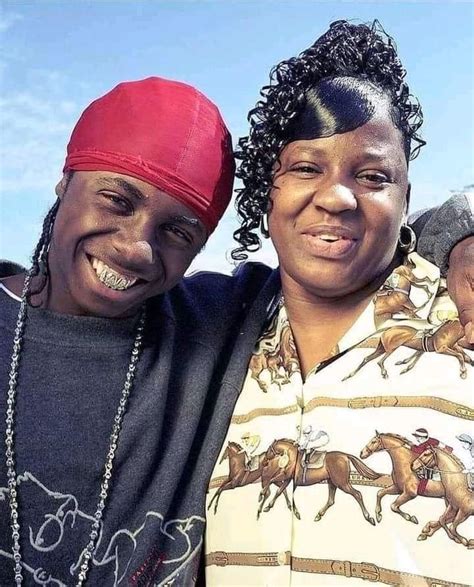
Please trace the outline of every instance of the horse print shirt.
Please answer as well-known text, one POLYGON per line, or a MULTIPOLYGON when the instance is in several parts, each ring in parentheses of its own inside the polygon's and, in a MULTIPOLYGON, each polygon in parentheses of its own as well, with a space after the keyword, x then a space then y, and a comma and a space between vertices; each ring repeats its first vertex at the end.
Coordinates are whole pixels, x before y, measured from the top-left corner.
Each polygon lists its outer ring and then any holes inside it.
POLYGON ((210 483, 207 500, 206 579, 208 585, 302 585, 367 585, 367 580, 374 583, 432 587, 470 585, 474 579, 472 562, 474 495, 472 488, 473 470, 474 409, 472 404, 473 354, 465 348, 462 328, 438 269, 414 253, 392 273, 328 359, 314 367, 303 382, 296 350, 284 305, 271 317, 250 361, 247 376, 210 483))

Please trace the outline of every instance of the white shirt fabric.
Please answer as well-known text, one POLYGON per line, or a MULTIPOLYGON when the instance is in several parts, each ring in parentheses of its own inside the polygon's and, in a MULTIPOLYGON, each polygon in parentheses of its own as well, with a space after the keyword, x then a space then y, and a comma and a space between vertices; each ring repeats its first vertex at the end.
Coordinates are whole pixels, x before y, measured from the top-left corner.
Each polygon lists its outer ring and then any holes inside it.
MULTIPOLYGON (((472 552, 449 537, 443 527, 422 541, 418 539, 428 522, 438 520, 446 508, 442 494, 433 498, 416 494, 425 485, 424 493, 444 492, 449 502, 454 501, 452 482, 454 478, 464 499, 469 499, 466 474, 467 454, 455 437, 463 432, 473 435, 474 409, 472 397, 472 354, 443 332, 454 332, 460 325, 437 268, 414 253, 408 257, 412 281, 406 296, 417 308, 417 317, 410 317, 401 306, 385 316, 381 310, 386 302, 387 288, 381 288, 337 346, 331 359, 315 366, 304 380, 294 365, 298 361, 293 340, 288 343, 289 321, 282 305, 256 347, 254 358, 266 353, 280 352, 286 364, 260 370, 250 368, 209 486, 206 540, 205 544, 206 582, 208 586, 366 586, 370 583, 436 587, 473 584, 472 552), (415 455, 413 431, 425 427, 430 435, 454 450, 450 454, 436 446, 433 450, 451 472, 441 473, 441 481, 422 480, 410 469, 415 455), (303 431, 311 426, 313 431, 323 430, 329 437, 324 467, 302 470, 300 446, 304 445, 303 431), (260 436, 260 469, 250 475, 242 471, 243 464, 227 450, 232 443, 238 447, 243 432, 260 436), (375 514, 377 493, 392 485, 394 490, 382 498, 379 520, 375 514), (321 513, 334 486, 334 504, 321 513), (397 498, 405 517, 390 510, 397 498), (360 366, 379 347, 380 355, 360 366), (427 290, 413 284, 422 279, 427 290), (434 337, 423 337, 423 331, 434 332, 434 337), (268 496, 260 495, 267 484, 268 496), (379 450, 370 451, 378 442, 379 450)), ((457 527, 458 532, 474 544, 473 515, 457 527)), ((393 274, 387 283, 394 284, 393 274)))

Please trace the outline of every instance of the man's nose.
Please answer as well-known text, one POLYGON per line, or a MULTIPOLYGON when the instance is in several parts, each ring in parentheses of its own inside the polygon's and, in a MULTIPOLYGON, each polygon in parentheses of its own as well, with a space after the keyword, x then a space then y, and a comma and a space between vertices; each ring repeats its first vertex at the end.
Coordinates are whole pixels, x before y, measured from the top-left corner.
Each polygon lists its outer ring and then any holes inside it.
POLYGON ((114 245, 121 258, 124 262, 133 266, 154 265, 156 258, 152 245, 147 240, 119 239, 114 245))
POLYGON ((355 210, 357 207, 357 200, 353 191, 349 186, 341 182, 329 182, 325 185, 320 185, 319 187, 313 196, 313 202, 315 206, 323 209, 331 213, 339 213, 348 210, 355 210))
POLYGON ((153 264, 154 260, 154 255, 152 247, 148 241, 141 240, 143 241, 137 241, 130 244, 131 252, 132 255, 142 259, 145 262, 149 264, 153 264))

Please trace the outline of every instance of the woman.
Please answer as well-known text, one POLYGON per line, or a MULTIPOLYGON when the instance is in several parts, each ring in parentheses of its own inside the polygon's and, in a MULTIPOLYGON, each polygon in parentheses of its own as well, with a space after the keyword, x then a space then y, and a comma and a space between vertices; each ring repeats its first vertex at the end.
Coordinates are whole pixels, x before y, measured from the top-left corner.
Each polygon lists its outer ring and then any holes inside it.
POLYGON ((389 584, 432 585, 470 584, 473 578, 467 547, 472 548, 468 526, 456 528, 473 513, 467 505, 470 495, 461 461, 452 450, 458 433, 471 428, 474 417, 469 384, 473 360, 462 346, 464 333, 437 269, 414 252, 414 236, 406 224, 410 187, 407 167, 424 143, 417 133, 422 123, 421 109, 410 93, 392 41, 375 22, 371 27, 338 20, 315 44, 296 58, 280 63, 273 71, 274 84, 262 91, 263 98, 251 113, 251 134, 239 142, 243 186, 237 203, 242 225, 236 233, 239 259, 258 245, 257 227, 267 228, 279 257, 279 272, 258 275, 263 287, 255 306, 269 308, 210 486, 206 543, 206 579, 208 585, 355 585, 367 580, 389 584), (451 484, 438 475, 435 464, 426 472, 414 462, 432 452, 449 462, 451 484), (259 437, 259 448, 247 461, 241 449, 242 435, 259 437))

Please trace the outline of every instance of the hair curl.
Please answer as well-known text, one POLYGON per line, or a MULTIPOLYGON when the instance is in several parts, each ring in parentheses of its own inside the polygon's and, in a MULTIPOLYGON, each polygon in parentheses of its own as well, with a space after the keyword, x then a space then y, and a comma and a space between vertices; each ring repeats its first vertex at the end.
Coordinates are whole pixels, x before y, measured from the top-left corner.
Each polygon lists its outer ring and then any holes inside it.
POLYGON ((417 99, 411 95, 407 84, 404 80, 406 73, 398 57, 393 39, 387 35, 377 19, 370 24, 354 24, 341 20, 332 23, 327 31, 310 47, 296 57, 283 61, 270 71, 270 84, 263 87, 259 94, 263 97, 247 115, 250 126, 249 134, 239 140, 235 155, 241 162, 236 174, 242 181, 244 187, 237 190, 236 207, 241 226, 234 233, 234 239, 241 245, 232 251, 232 258, 237 261, 248 259, 248 253, 257 251, 261 246, 261 240, 257 232, 261 225, 263 216, 269 209, 274 165, 282 149, 288 142, 288 131, 291 122, 303 111, 306 101, 306 92, 323 79, 345 76, 360 78, 371 82, 389 96, 396 118, 393 123, 401 130, 406 148, 407 160, 413 160, 425 142, 418 133, 423 121, 422 111, 417 99))

